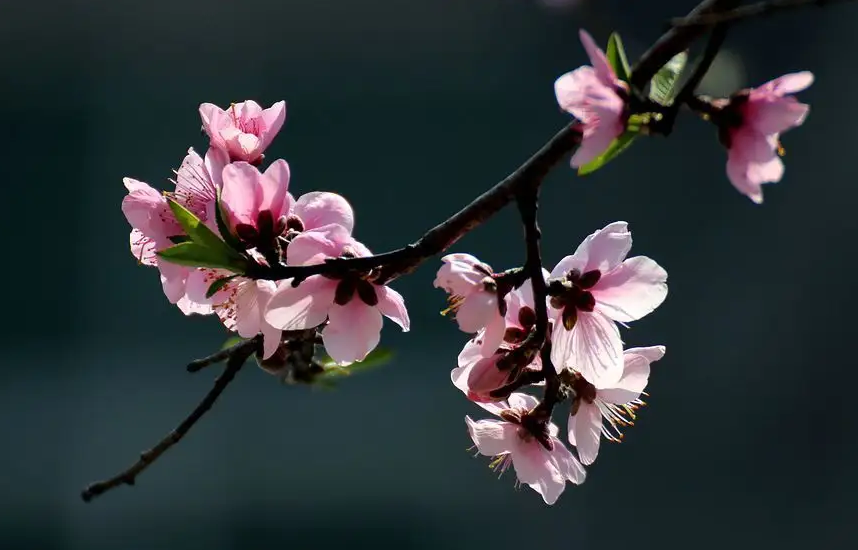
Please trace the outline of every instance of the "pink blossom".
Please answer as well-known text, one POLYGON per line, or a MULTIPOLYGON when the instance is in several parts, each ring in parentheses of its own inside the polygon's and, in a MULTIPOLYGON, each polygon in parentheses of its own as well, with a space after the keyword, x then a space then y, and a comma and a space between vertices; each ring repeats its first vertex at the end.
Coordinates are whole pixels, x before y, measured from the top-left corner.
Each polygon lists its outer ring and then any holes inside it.
POLYGON ((580 38, 588 54, 592 66, 583 66, 558 78, 555 83, 555 94, 560 107, 574 116, 583 124, 583 139, 571 160, 572 167, 579 167, 593 160, 606 150, 613 140, 624 132, 627 118, 626 99, 628 95, 628 85, 617 78, 605 55, 586 31, 580 30, 580 38))
MULTIPOLYGON (((343 365, 362 360, 379 342, 383 316, 389 317, 405 331, 410 329, 410 322, 402 296, 391 288, 370 282, 365 274, 350 273, 340 276, 313 275, 294 287, 291 280, 282 281, 268 304, 264 319, 273 326, 282 330, 301 330, 316 327, 328 321, 322 331, 322 339, 327 352, 338 364, 343 365)), ((301 233, 292 240, 287 249, 287 265, 310 265, 323 262, 327 258, 366 256, 372 254, 365 246, 350 236, 348 230, 337 224, 330 224, 314 230, 301 233)))
POLYGON ((170 302, 175 304, 184 296, 186 278, 191 269, 186 267, 159 260, 155 253, 173 245, 171 237, 182 236, 184 232, 176 220, 164 195, 145 183, 131 178, 125 178, 124 182, 129 194, 123 199, 122 210, 132 228, 131 237, 131 250, 135 257, 144 265, 157 266, 160 272, 163 291, 170 302))
POLYGON ((611 384, 592 384, 578 373, 573 384, 576 396, 569 419, 568 434, 570 444, 576 446, 581 462, 586 465, 593 463, 597 457, 601 436, 611 441, 618 442, 623 438, 619 427, 633 425, 636 409, 644 403, 639 399, 647 383, 650 372, 650 363, 661 359, 666 351, 663 345, 643 348, 632 348, 624 351, 624 364, 622 376, 619 381, 611 384), (603 418, 608 423, 603 425, 603 418))
POLYGON ((549 291, 552 296, 550 303, 554 323, 551 359, 558 371, 569 368, 581 373, 588 381, 601 384, 610 384, 618 381, 623 374, 622 343, 616 322, 625 323, 639 319, 651 312, 665 300, 667 293, 667 272, 650 258, 640 256, 626 259, 633 242, 626 222, 615 222, 587 237, 573 255, 564 257, 551 272, 552 281, 549 291))
POLYGON ((490 467, 503 472, 512 464, 520 483, 526 484, 539 493, 547 504, 553 504, 564 490, 567 480, 579 485, 584 482, 586 474, 584 468, 557 436, 559 429, 552 423, 542 426, 527 418, 527 413, 537 405, 537 400, 532 396, 514 392, 507 401, 495 404, 482 404, 483 408, 491 411, 504 420, 489 419, 474 421, 469 417, 465 419, 471 437, 479 453, 485 456, 496 457, 490 467))
POLYGON ((288 192, 290 176, 288 164, 282 159, 271 164, 263 174, 258 169, 246 162, 237 162, 227 165, 223 171, 223 185, 221 201, 232 229, 249 248, 271 247, 274 241, 286 228, 286 216, 291 206, 291 198, 288 192))
POLYGON ((503 396, 495 397, 491 394, 515 381, 525 369, 541 370, 541 362, 536 349, 532 355, 523 357, 521 364, 503 364, 510 352, 518 347, 528 337, 535 323, 535 315, 531 282, 527 281, 521 288, 512 291, 507 295, 508 308, 496 340, 489 341, 490 346, 486 346, 486 340, 495 337, 484 330, 474 339, 468 342, 458 357, 458 367, 451 372, 451 379, 456 387, 463 391, 473 402, 489 402, 502 400, 503 396))
POLYGON ((346 229, 349 234, 353 231, 354 223, 354 212, 348 201, 338 194, 327 192, 312 192, 302 195, 294 202, 287 221, 287 230, 298 232, 315 229, 331 224, 336 224, 346 229))
POLYGON ((730 180, 737 190, 758 204, 763 202, 762 184, 781 181, 784 171, 784 165, 778 154, 783 152, 779 142, 780 133, 801 125, 809 112, 809 106, 798 102, 791 94, 802 91, 813 83, 813 74, 806 71, 784 75, 757 88, 734 96, 724 110, 721 138, 728 150, 727 173, 730 180))
MULTIPOLYGON (((491 267, 469 254, 457 253, 442 257, 443 264, 438 272, 434 283, 434 287, 444 289, 449 295, 449 307, 445 312, 453 312, 460 329, 465 332, 474 333, 484 329, 491 336, 489 340, 499 343, 499 338, 502 334, 504 320, 501 311, 506 309, 498 295, 498 286, 494 278, 491 267)), ((485 349, 486 354, 492 353, 495 349, 485 349)))
POLYGON ((257 163, 262 160, 263 153, 281 128, 285 120, 286 110, 285 102, 281 101, 264 110, 255 101, 249 100, 244 102, 232 104, 226 112, 212 103, 203 103, 199 108, 204 130, 211 139, 211 146, 222 150, 227 153, 232 161, 242 161, 257 163))
POLYGON ((282 332, 265 321, 263 314, 276 288, 274 281, 254 280, 243 277, 233 278, 210 297, 205 296, 214 281, 234 274, 224 270, 200 268, 193 271, 189 276, 187 282, 187 297, 194 304, 209 304, 227 329, 235 332, 243 338, 251 338, 262 332, 263 337, 263 359, 267 359, 275 353, 280 343, 282 332))
POLYGON ((176 200, 203 221, 214 220, 214 210, 216 206, 217 194, 222 186, 222 173, 224 168, 228 163, 228 158, 224 152, 215 148, 208 149, 204 159, 191 148, 176 173, 175 190, 172 195, 176 200))

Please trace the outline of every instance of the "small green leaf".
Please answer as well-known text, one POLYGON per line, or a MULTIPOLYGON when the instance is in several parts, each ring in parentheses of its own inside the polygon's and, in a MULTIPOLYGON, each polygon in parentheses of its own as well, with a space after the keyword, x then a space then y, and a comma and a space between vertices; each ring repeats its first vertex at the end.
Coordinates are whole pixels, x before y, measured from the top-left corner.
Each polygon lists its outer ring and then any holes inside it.
POLYGON ((158 256, 169 262, 190 267, 204 267, 225 269, 241 275, 246 272, 248 266, 246 260, 240 256, 234 257, 224 254, 223 250, 215 250, 194 242, 184 242, 157 252, 158 256))
POLYGON ((207 290, 206 294, 206 298, 210 298, 216 293, 220 290, 229 282, 233 279, 239 275, 233 275, 226 277, 220 278, 216 280, 211 284, 207 290))
POLYGON ((360 372, 367 371, 378 367, 390 361, 394 354, 390 348, 377 347, 367 355, 363 361, 353 363, 347 366, 338 366, 328 355, 320 362, 325 371, 316 377, 316 380, 323 380, 330 381, 333 379, 344 377, 360 372))
POLYGON ((627 148, 633 141, 637 137, 638 133, 634 131, 627 130, 612 142, 606 150, 599 156, 583 166, 579 167, 578 172, 578 176, 584 176, 596 171, 609 162, 627 148))
POLYGON ((207 248, 220 252, 222 256, 226 256, 234 258, 240 258, 239 254, 236 250, 229 246, 216 234, 191 212, 174 200, 168 197, 168 203, 177 220, 189 237, 193 242, 207 248))
POLYGON ((233 335, 226 340, 223 344, 220 349, 223 350, 231 347, 238 344, 245 339, 237 335, 233 335))
POLYGON ((222 203, 220 199, 220 191, 218 191, 217 203, 215 209, 216 225, 217 223, 218 230, 223 237, 226 243, 232 248, 236 250, 245 250, 244 246, 232 232, 226 222, 226 214, 222 203))
POLYGON ((629 82, 630 73, 631 73, 628 61, 624 50, 622 41, 618 33, 615 32, 610 35, 606 51, 606 56, 610 65, 619 79, 625 82, 629 82))
POLYGON ((661 68, 651 80, 649 94, 650 99, 662 105, 666 106, 672 104, 676 92, 676 88, 680 77, 686 65, 688 58, 687 52, 683 51, 676 55, 661 68))

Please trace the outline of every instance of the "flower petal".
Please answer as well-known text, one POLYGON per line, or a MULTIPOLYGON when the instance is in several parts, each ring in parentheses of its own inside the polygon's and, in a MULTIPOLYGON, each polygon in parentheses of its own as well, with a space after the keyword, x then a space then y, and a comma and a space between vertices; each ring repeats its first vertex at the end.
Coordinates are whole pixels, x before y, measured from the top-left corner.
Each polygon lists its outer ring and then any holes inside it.
POLYGON ((617 268, 603 276, 592 292, 597 303, 596 307, 611 319, 621 322, 630 322, 641 318, 651 312, 664 301, 668 293, 667 282, 667 272, 653 260, 647 257, 637 256, 626 260, 617 268))
POLYGON ((313 192, 302 195, 295 203, 292 212, 301 219, 305 230, 314 229, 330 224, 337 224, 346 229, 349 234, 353 231, 354 221, 354 212, 347 200, 338 194, 326 192, 313 192))
POLYGON ((597 76, 604 85, 611 86, 616 84, 617 78, 612 67, 609 63, 605 54, 596 44, 593 38, 587 31, 580 29, 579 36, 597 76))
POLYGON ((347 230, 338 224, 331 224, 309 231, 305 231, 296 236, 287 247, 287 265, 309 265, 321 263, 327 258, 335 258, 340 256, 345 246, 351 244, 353 240, 347 230))
POLYGON ((495 317, 500 318, 497 296, 494 292, 483 291, 472 293, 465 297, 460 306, 456 312, 456 320, 461 330, 468 333, 475 333, 486 327, 495 317))
POLYGON ((591 313, 579 312, 576 324, 571 331, 571 354, 565 366, 569 367, 577 371, 588 381, 593 384, 606 385, 616 382, 621 378, 623 371, 623 358, 622 341, 616 324, 597 310, 591 313))
POLYGON ((531 395, 519 392, 513 393, 507 398, 510 408, 530 410, 537 406, 539 404, 539 400, 535 397, 531 395))
POLYGON ((347 365, 364 359, 379 343, 382 324, 382 315, 376 307, 370 306, 358 299, 353 299, 343 306, 335 304, 329 309, 329 323, 322 331, 323 343, 328 354, 338 365, 347 365))
POLYGON ((496 456, 510 452, 514 445, 515 440, 518 439, 516 426, 508 422, 492 419, 486 419, 474 421, 467 415, 465 418, 469 433, 480 454, 487 456, 496 456))
POLYGON ((255 226, 257 217, 262 200, 262 194, 259 181, 260 175, 257 169, 246 162, 236 162, 226 166, 223 171, 223 187, 221 197, 222 204, 234 218, 233 222, 238 222, 255 226))
POLYGON ((520 482, 528 485, 542 496, 544 501, 548 504, 554 504, 565 488, 566 478, 561 472, 549 452, 535 439, 527 441, 515 436, 515 447, 512 452, 513 465, 520 482))
POLYGON ((665 346, 651 346, 653 347, 635 348, 627 349, 624 353, 624 367, 622 379, 605 389, 599 388, 597 395, 599 399, 606 402, 620 405, 630 403, 640 397, 648 382, 651 362, 659 360, 664 356, 665 346))
POLYGON ((269 166, 259 179, 262 198, 259 209, 271 211, 275 222, 281 216, 289 212, 290 207, 288 190, 290 178, 290 171, 289 166, 284 159, 278 159, 269 166))
POLYGON ((337 282, 317 274, 308 278, 296 287, 292 287, 291 280, 282 281, 271 297, 264 315, 264 320, 274 327, 283 330, 300 330, 315 327, 324 322, 333 303, 337 282))
POLYGON ((580 484, 584 482, 586 476, 586 472, 581 463, 560 440, 556 438, 552 438, 552 442, 554 447, 550 454, 561 474, 568 480, 576 484, 580 484))
POLYGON ((581 462, 585 465, 593 464, 597 456, 600 442, 602 423, 601 413, 597 405, 582 401, 576 413, 570 416, 568 422, 568 434, 569 442, 576 447, 581 462))
POLYGON ((286 112, 286 102, 281 100, 263 111, 258 115, 262 120, 264 127, 261 138, 261 148, 264 149, 268 147, 280 130, 285 122, 286 112))
POLYGON ((410 319, 405 305, 403 296, 399 293, 391 288, 386 286, 373 285, 376 291, 379 300, 377 306, 382 315, 386 316, 400 326, 404 332, 410 331, 410 319))

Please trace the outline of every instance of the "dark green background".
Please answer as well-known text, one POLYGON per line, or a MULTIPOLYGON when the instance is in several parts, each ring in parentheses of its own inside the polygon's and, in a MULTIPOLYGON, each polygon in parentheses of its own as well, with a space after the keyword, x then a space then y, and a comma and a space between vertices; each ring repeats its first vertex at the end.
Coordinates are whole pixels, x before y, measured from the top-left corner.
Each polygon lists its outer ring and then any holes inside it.
MULTIPOLYGON (((437 261, 395 284, 408 301, 414 330, 405 336, 388 322, 383 342, 398 349, 397 359, 385 368, 348 380, 334 393, 282 386, 258 369, 248 368, 196 429, 137 482, 85 506, 77 495, 84 484, 124 467, 179 420, 210 387, 213 371, 189 376, 182 365, 217 348, 226 335, 213 318, 186 319, 162 297, 155 270, 137 267, 128 250, 128 226, 119 209, 126 174, 162 187, 190 145, 204 151, 196 108, 201 101, 288 100, 287 122, 268 156, 291 162, 294 193, 320 189, 341 192, 356 206, 358 237, 377 252, 409 242, 516 167, 567 121, 553 98, 553 79, 585 62, 576 29, 586 26, 603 44, 612 28, 621 31, 633 59, 660 33, 667 18, 690 10, 689 1, 591 0, 572 10, 549 9, 528 0, 201 1, 57 0, 52 2, 4 0, 0 6, 0 141, 4 187, 3 356, 0 372, 0 549, 79 549, 438 548, 850 548, 856 543, 855 357, 851 340, 858 301, 855 291, 856 109, 856 5, 806 10, 736 27, 707 87, 723 94, 794 70, 812 69, 818 80, 801 98, 813 105, 805 127, 785 135, 787 172, 781 184, 766 187, 766 204, 757 207, 730 187, 714 129, 685 116, 671 139, 645 139, 591 179, 577 180, 565 165, 551 174, 544 191, 545 256, 552 266, 587 234, 616 219, 629 220, 637 252, 657 259, 670 273, 670 296, 659 310, 623 333, 629 345, 666 344, 668 356, 654 366, 648 405, 622 445, 606 445, 583 486, 569 488, 553 508, 528 489, 514 490, 511 474, 497 482, 484 459, 471 459, 463 415, 481 415, 448 381, 465 336, 439 314, 445 295, 430 287, 437 261)), ((500 270, 523 258, 520 227, 511 209, 462 240, 455 250, 474 252, 500 270)))

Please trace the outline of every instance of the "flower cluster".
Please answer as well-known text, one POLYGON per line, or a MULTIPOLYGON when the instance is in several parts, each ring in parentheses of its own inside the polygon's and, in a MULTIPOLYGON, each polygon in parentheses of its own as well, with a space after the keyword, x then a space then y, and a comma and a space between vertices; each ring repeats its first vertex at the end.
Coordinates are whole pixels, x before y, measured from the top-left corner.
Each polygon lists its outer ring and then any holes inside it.
MULTIPOLYGON (((738 191, 758 204, 763 201, 761 184, 779 182, 784 175, 784 165, 780 158, 785 152, 779 141, 781 133, 803 124, 809 112, 809 106, 798 102, 792 95, 809 87, 814 79, 812 73, 806 71, 784 75, 757 88, 738 91, 729 98, 705 101, 700 97, 697 104, 703 116, 717 125, 719 140, 729 153, 726 170, 729 180, 738 191)), ((583 134, 581 145, 570 161, 573 167, 579 168, 601 156, 624 133, 631 131, 631 97, 628 84, 620 79, 604 53, 586 31, 581 30, 579 34, 592 66, 583 66, 559 77, 554 84, 556 98, 561 109, 573 115, 580 123, 583 134)), ((643 104, 644 110, 660 106, 643 104)))
POLYGON ((165 296, 185 314, 216 314, 226 328, 247 339, 262 334, 264 359, 272 357, 284 341, 284 331, 302 331, 317 328, 328 355, 341 366, 363 359, 379 342, 383 314, 408 331, 410 322, 403 298, 391 288, 370 282, 370 273, 313 276, 301 281, 290 279, 275 281, 250 278, 239 269, 225 269, 198 255, 200 250, 176 213, 177 207, 232 249, 243 265, 305 265, 321 263, 327 259, 371 255, 370 251, 352 236, 354 217, 351 205, 341 196, 330 192, 309 192, 295 199, 289 192, 291 173, 287 161, 278 158, 261 171, 265 151, 285 122, 285 103, 281 101, 264 110, 255 101, 244 101, 223 110, 207 102, 198 109, 211 145, 203 158, 191 148, 176 173, 173 190, 162 193, 145 183, 128 177, 124 180, 128 193, 121 206, 131 227, 131 251, 141 264, 158 268, 165 296))
POLYGON ((466 417, 467 427, 479 453, 497 458, 491 464, 502 470, 512 463, 519 481, 540 493, 547 504, 555 503, 568 481, 578 484, 585 480, 584 468, 596 459, 601 437, 618 442, 622 436, 619 428, 632 424, 648 379, 651 363, 665 355, 663 346, 624 349, 618 326, 642 318, 661 304, 667 296, 667 272, 650 258, 641 256, 627 258, 633 240, 625 222, 615 222, 588 236, 573 254, 562 259, 550 273, 543 270, 548 295, 543 303, 536 303, 531 280, 516 279, 517 272, 494 273, 489 266, 467 254, 453 254, 444 258, 434 285, 447 291, 461 329, 476 335, 466 344, 451 375, 452 381, 468 398, 501 419, 474 421, 466 417), (577 457, 566 447, 550 417, 555 403, 565 397, 570 399, 566 441, 577 449, 577 457), (546 311, 550 323, 540 341, 535 327, 540 307, 546 311), (546 396, 542 402, 520 391, 530 385, 545 386, 546 396))

